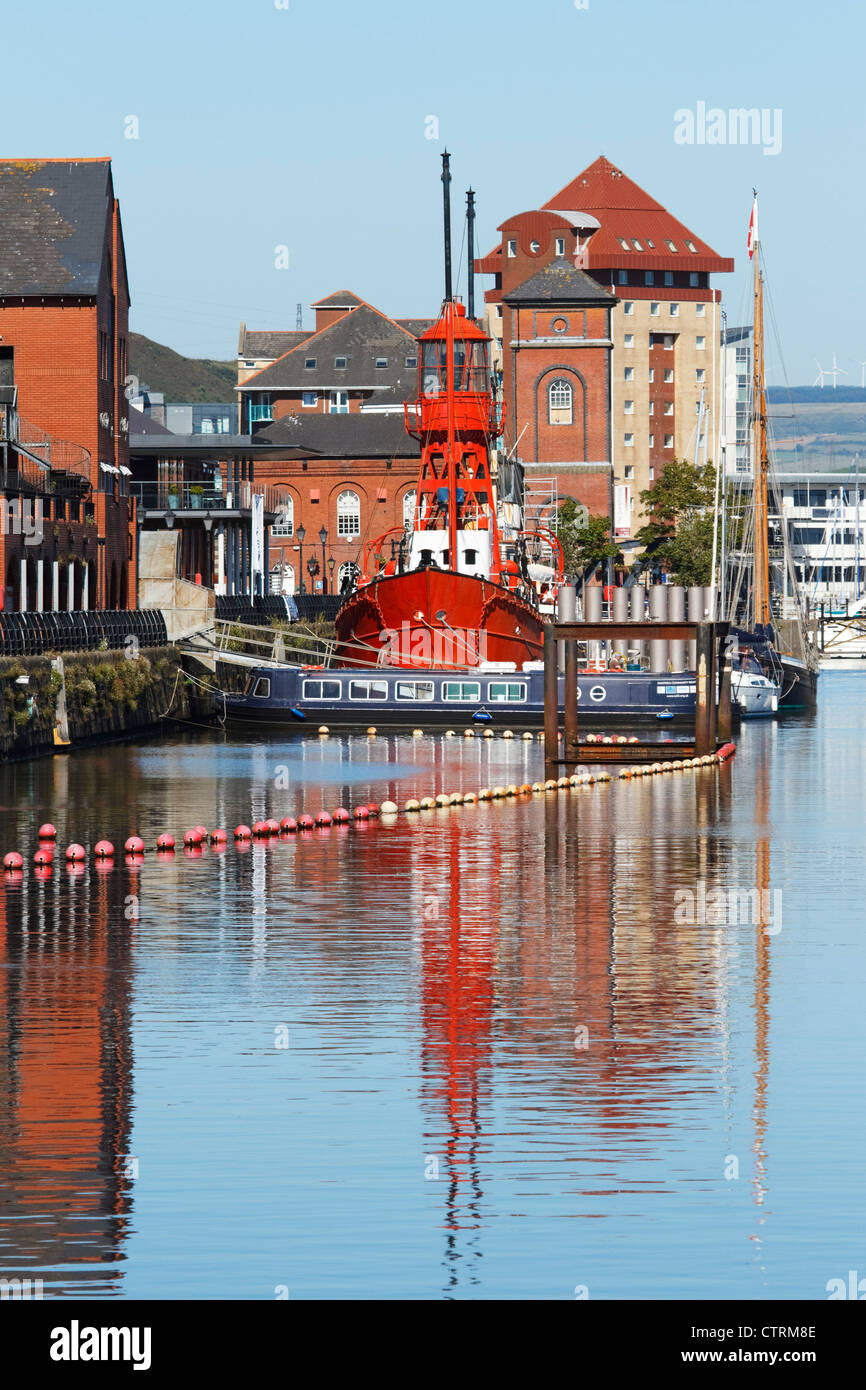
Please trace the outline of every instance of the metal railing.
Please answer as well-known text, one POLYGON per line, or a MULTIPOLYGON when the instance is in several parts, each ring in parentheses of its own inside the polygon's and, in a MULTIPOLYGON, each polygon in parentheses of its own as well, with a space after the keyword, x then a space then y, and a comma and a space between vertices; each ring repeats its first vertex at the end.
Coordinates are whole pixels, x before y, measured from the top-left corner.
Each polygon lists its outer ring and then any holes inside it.
POLYGON ((216 619, 214 623, 214 647, 217 655, 228 656, 232 654, 253 656, 263 663, 285 664, 294 658, 296 662, 326 666, 330 666, 336 644, 333 639, 323 637, 302 626, 294 625, 290 633, 278 629, 270 632, 258 626, 216 619))
POLYGON ((130 493, 138 499, 139 507, 144 510, 201 511, 251 510, 253 495, 263 495, 266 512, 277 512, 287 499, 284 490, 243 481, 232 490, 222 490, 206 483, 174 483, 161 481, 135 481, 130 484, 130 493))
POLYGON ((88 450, 72 442, 56 438, 23 417, 10 404, 2 403, 0 407, 0 444, 3 458, 2 481, 4 489, 20 487, 46 495, 52 493, 81 496, 90 491, 91 456, 88 450))

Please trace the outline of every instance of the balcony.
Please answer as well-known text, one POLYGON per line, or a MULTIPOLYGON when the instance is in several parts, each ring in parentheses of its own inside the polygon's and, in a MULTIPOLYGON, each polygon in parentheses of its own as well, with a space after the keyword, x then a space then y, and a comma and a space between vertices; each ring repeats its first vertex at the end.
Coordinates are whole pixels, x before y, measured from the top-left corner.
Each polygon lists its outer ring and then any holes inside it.
POLYGON ((249 421, 250 425, 269 422, 273 421, 273 407, 269 404, 250 404, 249 409, 249 421))
POLYGON ((130 483, 130 494, 137 499, 139 511, 149 512, 228 511, 251 511, 253 495, 263 495, 265 512, 276 512, 284 501, 284 493, 277 488, 243 482, 233 491, 221 491, 202 483, 175 483, 164 481, 136 481, 130 483))

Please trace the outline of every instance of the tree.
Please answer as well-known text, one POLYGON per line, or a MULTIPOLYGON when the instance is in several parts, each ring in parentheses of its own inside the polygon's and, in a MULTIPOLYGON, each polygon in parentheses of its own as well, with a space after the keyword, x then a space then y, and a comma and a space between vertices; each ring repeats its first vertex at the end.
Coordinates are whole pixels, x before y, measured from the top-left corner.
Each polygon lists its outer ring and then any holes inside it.
POLYGON ((650 519, 636 534, 636 539, 645 545, 647 558, 667 569, 679 585, 708 585, 711 581, 713 524, 715 497, 715 468, 711 462, 697 467, 685 460, 674 459, 666 464, 660 476, 650 488, 640 493, 640 500, 650 519))
POLYGON ((559 505, 554 528, 563 548, 565 574, 573 578, 580 572, 597 564, 607 558, 615 558, 619 553, 618 547, 609 540, 610 523, 607 517, 600 515, 591 515, 583 505, 571 498, 567 498, 559 505))

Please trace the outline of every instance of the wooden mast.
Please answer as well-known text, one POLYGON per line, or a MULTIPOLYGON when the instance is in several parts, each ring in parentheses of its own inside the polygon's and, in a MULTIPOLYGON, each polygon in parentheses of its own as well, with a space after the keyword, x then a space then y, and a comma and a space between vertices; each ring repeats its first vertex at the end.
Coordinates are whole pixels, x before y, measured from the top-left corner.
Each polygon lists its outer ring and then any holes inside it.
POLYGON ((755 236, 752 245, 754 268, 754 319, 753 354, 754 368, 752 417, 754 452, 754 565, 753 588, 755 625, 769 625, 771 620, 768 537, 768 472, 766 392, 764 374, 763 284, 760 266, 760 245, 757 233, 757 195, 755 195, 755 236))

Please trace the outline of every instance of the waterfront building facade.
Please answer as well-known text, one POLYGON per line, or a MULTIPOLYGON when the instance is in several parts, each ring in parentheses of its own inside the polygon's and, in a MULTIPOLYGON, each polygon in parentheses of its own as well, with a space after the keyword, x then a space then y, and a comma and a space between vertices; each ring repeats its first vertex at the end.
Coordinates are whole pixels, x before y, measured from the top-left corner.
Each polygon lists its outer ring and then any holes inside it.
MULTIPOLYGON (((524 213, 501 224, 499 245, 475 263, 477 272, 494 276, 494 286, 485 293, 489 328, 501 350, 505 389, 506 421, 505 443, 528 471, 538 469, 558 478, 563 436, 538 441, 537 456, 524 402, 513 395, 513 377, 506 374, 507 355, 515 350, 508 332, 507 299, 512 286, 562 257, 616 297, 610 312, 610 454, 592 460, 604 466, 610 479, 611 514, 616 535, 626 539, 643 523, 638 494, 650 486, 669 459, 714 453, 721 394, 720 333, 720 291, 710 285, 711 275, 733 271, 733 260, 721 257, 606 158, 600 157, 534 213, 524 213)), ((577 495, 594 511, 599 511, 599 482, 588 473, 577 495)))
POLYGON ((128 494, 128 406, 126 395, 129 296, 119 205, 114 195, 110 159, 0 160, 0 386, 8 392, 7 409, 24 428, 16 443, 32 445, 33 485, 45 499, 49 523, 42 541, 32 543, 25 557, 21 552, 22 539, 5 529, 0 538, 0 596, 6 607, 53 605, 54 585, 45 579, 45 570, 58 562, 73 575, 74 604, 98 608, 134 607, 135 536, 134 505, 128 494), (44 580, 22 584, 22 559, 39 574, 41 565, 44 580))

